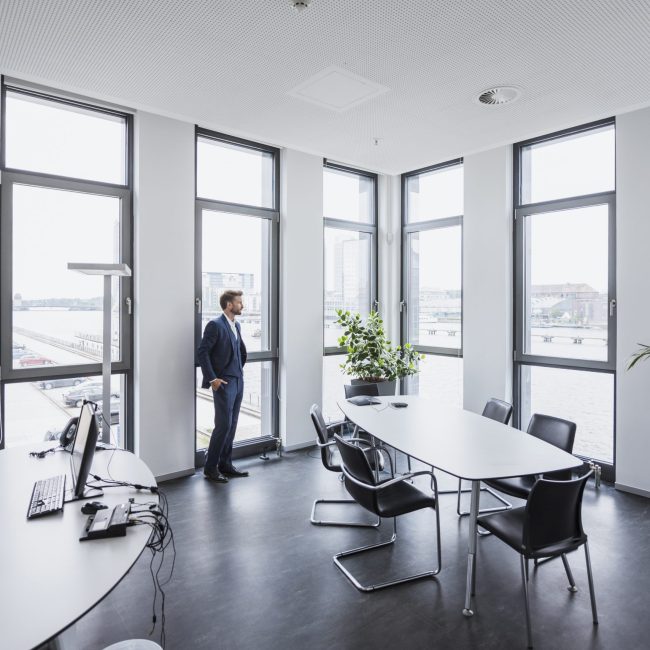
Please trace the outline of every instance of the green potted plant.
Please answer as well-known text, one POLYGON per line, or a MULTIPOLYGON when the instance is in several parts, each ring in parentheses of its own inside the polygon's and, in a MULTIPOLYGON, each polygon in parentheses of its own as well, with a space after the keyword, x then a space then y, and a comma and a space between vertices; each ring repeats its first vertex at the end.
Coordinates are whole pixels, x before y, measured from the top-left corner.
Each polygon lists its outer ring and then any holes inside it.
POLYGON ((650 345, 647 345, 639 343, 639 350, 632 355, 628 363, 627 370, 629 370, 638 362, 642 360, 646 359, 650 357, 650 345))
POLYGON ((346 349, 347 357, 341 367, 345 373, 353 378, 352 383, 380 383, 379 392, 386 395, 395 394, 397 380, 418 373, 418 362, 425 357, 408 344, 394 347, 386 336, 382 319, 376 311, 371 311, 364 323, 360 314, 337 309, 337 324, 343 328, 343 334, 338 340, 338 344, 346 349))

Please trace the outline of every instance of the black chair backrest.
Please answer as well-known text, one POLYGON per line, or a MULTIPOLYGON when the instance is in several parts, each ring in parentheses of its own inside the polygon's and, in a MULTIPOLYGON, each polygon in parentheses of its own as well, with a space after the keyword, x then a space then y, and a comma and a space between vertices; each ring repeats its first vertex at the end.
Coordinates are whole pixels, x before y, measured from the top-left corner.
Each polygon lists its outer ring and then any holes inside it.
MULTIPOLYGON (((334 436, 341 458, 342 464, 346 472, 357 480, 370 486, 376 485, 374 475, 367 457, 362 448, 346 441, 338 435, 334 436)), ((352 497, 362 506, 372 512, 378 515, 376 493, 373 489, 366 488, 350 480, 346 475, 345 482, 346 488, 352 497)))
MULTIPOLYGON (((310 415, 315 428, 316 429, 318 441, 322 444, 326 444, 328 441, 328 430, 320 408, 317 404, 313 404, 310 409, 310 415)), ((332 460, 332 453, 330 447, 320 447, 321 459, 326 469, 331 470, 335 469, 332 460)), ((335 470, 338 471, 338 466, 335 470)))
POLYGON ((573 480, 559 481, 540 479, 534 484, 527 501, 524 529, 524 546, 529 553, 555 545, 573 543, 578 546, 586 540, 581 518, 581 504, 586 483, 593 470, 581 477, 573 480))
POLYGON ((504 424, 508 424, 513 411, 513 406, 507 402, 494 398, 489 399, 484 408, 482 414, 483 416, 501 423, 504 424))
MULTIPOLYGON (((540 414, 533 414, 528 427, 528 433, 571 454, 572 452, 575 438, 576 428, 576 423, 552 416, 540 414)), ((571 470, 566 470, 545 474, 545 478, 557 480, 570 480, 572 475, 571 470)))
POLYGON ((375 383, 369 383, 365 384, 344 385, 345 395, 346 399, 347 399, 361 395, 370 396, 379 396, 378 385, 375 383))

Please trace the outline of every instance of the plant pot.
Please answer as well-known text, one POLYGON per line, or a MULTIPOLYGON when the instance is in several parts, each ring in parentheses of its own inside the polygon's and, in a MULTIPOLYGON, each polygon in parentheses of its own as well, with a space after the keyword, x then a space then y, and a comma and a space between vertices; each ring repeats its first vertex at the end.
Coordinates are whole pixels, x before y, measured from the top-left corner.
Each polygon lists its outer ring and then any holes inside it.
POLYGON ((376 382, 370 382, 365 380, 357 379, 352 379, 351 382, 352 385, 365 385, 376 384, 378 389, 378 394, 381 396, 392 396, 396 395, 398 384, 398 380, 384 380, 376 382))

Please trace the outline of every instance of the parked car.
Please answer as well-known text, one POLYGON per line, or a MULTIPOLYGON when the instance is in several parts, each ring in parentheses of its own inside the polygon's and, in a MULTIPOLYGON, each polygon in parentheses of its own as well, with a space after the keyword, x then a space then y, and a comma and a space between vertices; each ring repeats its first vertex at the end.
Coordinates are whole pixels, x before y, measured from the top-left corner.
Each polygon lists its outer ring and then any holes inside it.
MULTIPOLYGON (((68 406, 72 406, 81 407, 84 399, 95 402, 102 399, 102 394, 103 386, 101 381, 92 380, 82 383, 75 388, 63 394, 62 396, 64 403, 68 406)), ((111 397, 119 397, 119 393, 111 392, 111 397)))
POLYGON ((37 383, 38 387, 44 390, 49 390, 57 387, 76 386, 80 384, 84 381, 82 378, 74 377, 76 378, 68 378, 52 379, 44 380, 37 383))
POLYGON ((55 362, 45 357, 31 354, 21 357, 19 360, 19 365, 23 367, 26 366, 31 366, 54 365, 55 362))
POLYGON ((15 350, 25 350, 26 348, 25 344, 19 343, 12 343, 12 349, 15 350))
POLYGON ((14 359, 18 359, 22 358, 26 356, 29 356, 34 354, 33 352, 24 348, 12 348, 12 358, 14 359))

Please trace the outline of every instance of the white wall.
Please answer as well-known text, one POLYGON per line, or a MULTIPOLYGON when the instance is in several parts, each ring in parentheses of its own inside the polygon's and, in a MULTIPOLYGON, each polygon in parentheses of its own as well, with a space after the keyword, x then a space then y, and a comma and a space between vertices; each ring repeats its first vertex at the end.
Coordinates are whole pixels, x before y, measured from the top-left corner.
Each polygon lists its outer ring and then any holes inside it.
POLYGON ((650 362, 643 362, 628 372, 625 368, 630 355, 636 350, 639 342, 650 344, 650 208, 650 109, 644 109, 617 117, 616 127, 617 255, 617 380, 616 443, 617 487, 650 495, 650 473, 647 466, 650 455, 650 362))
POLYGON ((280 433, 284 447, 289 450, 313 444, 315 434, 309 415, 309 409, 313 403, 322 404, 323 300, 323 161, 321 157, 283 149, 281 160, 280 294, 280 433))
POLYGON ((194 125, 145 113, 137 113, 135 120, 135 173, 134 222, 135 226, 134 259, 135 298, 134 305, 135 329, 135 452, 148 464, 156 477, 165 477, 194 469, 194 211, 194 125))
POLYGON ((512 402, 512 161, 512 147, 508 146, 464 157, 463 279, 463 363, 464 409, 481 412, 486 402, 491 396, 512 402))

